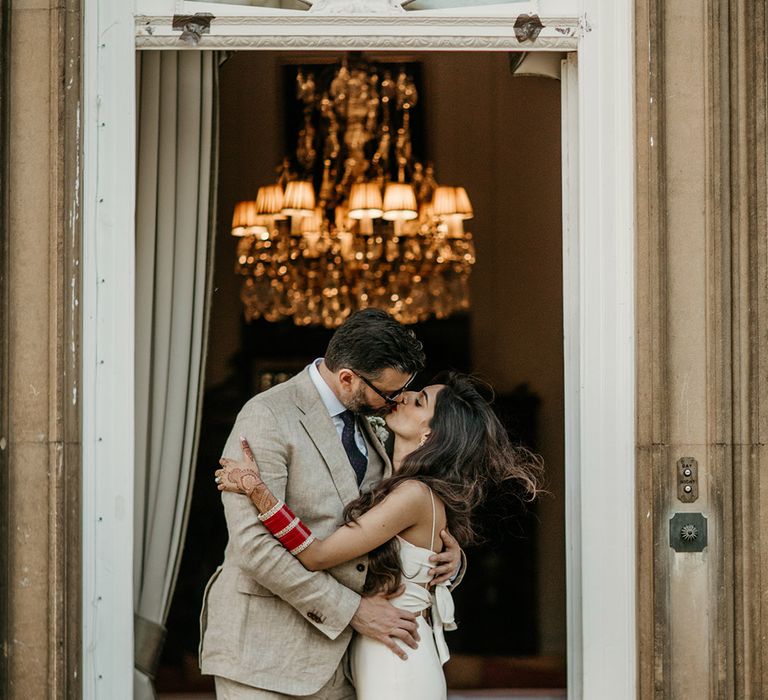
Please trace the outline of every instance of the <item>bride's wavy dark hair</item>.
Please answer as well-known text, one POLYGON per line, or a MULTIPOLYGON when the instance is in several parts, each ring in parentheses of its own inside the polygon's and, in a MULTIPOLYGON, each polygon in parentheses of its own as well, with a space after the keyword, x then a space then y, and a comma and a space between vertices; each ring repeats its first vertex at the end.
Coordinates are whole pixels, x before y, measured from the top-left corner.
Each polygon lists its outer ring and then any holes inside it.
MULTIPOLYGON (((398 472, 349 504, 344 511, 346 523, 352 522, 381 501, 403 481, 411 479, 418 480, 429 486, 445 505, 448 529, 462 547, 478 541, 478 534, 472 520, 473 510, 484 501, 490 490, 504 482, 517 482, 520 497, 530 502, 540 492, 540 480, 543 469, 541 458, 522 447, 513 446, 505 429, 482 394, 485 384, 467 375, 452 372, 437 377, 433 383, 445 385, 437 395, 429 436, 424 444, 406 456, 398 472)), ((398 542, 393 538, 370 553, 365 592, 379 591, 392 592, 399 588, 401 577, 398 542)))

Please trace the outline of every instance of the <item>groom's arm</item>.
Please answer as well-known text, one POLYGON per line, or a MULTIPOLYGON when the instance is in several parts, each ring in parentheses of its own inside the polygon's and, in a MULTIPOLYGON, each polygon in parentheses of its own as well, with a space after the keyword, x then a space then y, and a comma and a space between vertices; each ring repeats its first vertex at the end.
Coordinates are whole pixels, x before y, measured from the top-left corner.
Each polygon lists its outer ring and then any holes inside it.
MULTIPOLYGON (((246 495, 223 492, 222 497, 230 539, 237 551, 241 570, 296 609, 303 618, 315 626, 329 638, 334 639, 349 625, 361 602, 360 595, 335 580, 330 574, 323 572, 310 572, 271 535, 258 519, 256 510, 246 495)), ((278 422, 268 407, 262 403, 251 401, 241 410, 224 450, 224 456, 238 461, 242 457, 239 436, 245 436, 257 458, 262 477, 274 495, 281 500, 285 499, 289 456, 288 447, 281 434, 278 422)))

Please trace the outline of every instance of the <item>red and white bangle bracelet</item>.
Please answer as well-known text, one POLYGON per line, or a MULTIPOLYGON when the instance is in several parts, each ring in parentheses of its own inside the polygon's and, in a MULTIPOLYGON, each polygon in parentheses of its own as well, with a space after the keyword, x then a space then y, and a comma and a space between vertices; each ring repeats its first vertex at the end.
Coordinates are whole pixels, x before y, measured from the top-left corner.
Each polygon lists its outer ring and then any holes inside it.
POLYGON ((284 502, 279 501, 270 510, 258 516, 261 521, 265 526, 281 543, 292 555, 296 555, 303 551, 314 541, 315 537, 311 532, 287 506, 284 502))

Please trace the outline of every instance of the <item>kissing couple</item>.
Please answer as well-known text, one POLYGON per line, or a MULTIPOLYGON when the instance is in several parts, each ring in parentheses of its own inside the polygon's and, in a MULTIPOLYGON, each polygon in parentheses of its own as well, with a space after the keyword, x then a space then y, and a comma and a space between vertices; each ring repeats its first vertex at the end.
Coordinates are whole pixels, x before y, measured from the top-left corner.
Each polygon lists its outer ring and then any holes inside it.
POLYGON ((514 446, 472 377, 451 372, 418 392, 408 388, 424 364, 423 347, 412 332, 381 310, 367 309, 351 315, 335 332, 324 355, 295 377, 252 398, 239 413, 214 478, 222 497, 229 536, 223 562, 206 586, 201 615, 200 671, 214 676, 218 700, 256 700, 298 698, 317 700, 445 700, 446 685, 442 667, 449 655, 443 631, 456 628, 451 590, 459 585, 467 566, 461 547, 474 541, 473 512, 492 488, 505 481, 516 481, 530 500, 537 494, 541 460, 514 446), (394 438, 391 455, 384 449, 382 418, 394 438))

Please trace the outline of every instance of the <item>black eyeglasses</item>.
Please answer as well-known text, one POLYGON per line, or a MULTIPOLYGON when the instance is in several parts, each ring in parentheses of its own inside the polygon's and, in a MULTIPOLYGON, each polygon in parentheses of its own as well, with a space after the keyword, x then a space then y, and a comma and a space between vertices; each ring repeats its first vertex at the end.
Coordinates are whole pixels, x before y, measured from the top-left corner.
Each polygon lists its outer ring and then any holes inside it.
POLYGON ((393 392, 385 393, 378 388, 369 380, 354 370, 350 370, 359 378, 373 391, 386 402, 391 405, 393 404, 397 404, 396 398, 409 386, 416 376, 415 372, 404 385, 399 389, 393 392))

